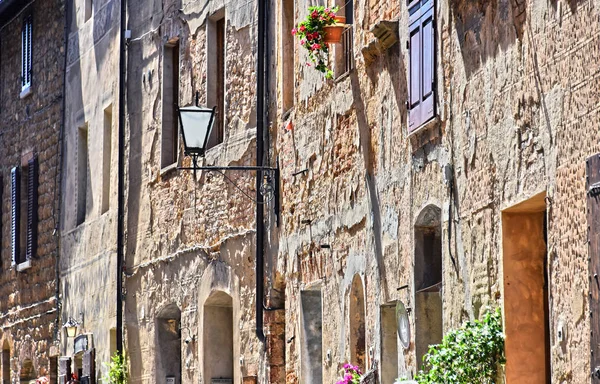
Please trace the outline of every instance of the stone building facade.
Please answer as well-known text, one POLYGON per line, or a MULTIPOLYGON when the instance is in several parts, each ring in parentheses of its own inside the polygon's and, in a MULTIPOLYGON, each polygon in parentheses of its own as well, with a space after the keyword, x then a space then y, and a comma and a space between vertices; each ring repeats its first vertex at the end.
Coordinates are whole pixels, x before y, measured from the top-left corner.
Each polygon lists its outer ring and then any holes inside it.
MULTIPOLYGON (((267 74, 268 165, 281 164, 279 222, 267 204, 266 291, 264 320, 267 341, 264 345, 255 335, 255 240, 254 203, 219 174, 176 170, 191 163, 178 144, 173 104, 191 105, 198 94, 200 104, 217 106, 223 130, 213 138, 203 164, 219 166, 253 164, 256 139, 257 2, 131 2, 128 15, 132 38, 128 46, 127 154, 126 339, 133 382, 173 379, 177 382, 209 382, 218 377, 238 382, 334 383, 345 361, 377 373, 382 384, 414 377, 427 346, 440 340, 444 332, 481 315, 487 307, 502 307, 506 335, 506 382, 588 383, 591 371, 585 164, 586 158, 599 151, 598 110, 599 7, 593 2, 486 1, 412 2, 347 1, 338 3, 350 26, 330 57, 335 79, 329 82, 311 66, 289 32, 315 2, 286 0, 268 3, 267 74), (407 308, 411 334, 406 349, 397 338, 395 309, 399 301, 407 308)), ((250 173, 229 171, 225 174, 252 197, 255 181, 250 173)))
POLYGON ((26 2, 6 0, 0 3, 0 296, 0 345, 2 349, 0 362, 2 383, 27 382, 42 376, 55 380, 58 352, 56 343, 60 335, 56 266, 58 258, 57 220, 59 207, 60 141, 62 129, 64 61, 64 2, 41 0, 26 2))
POLYGON ((62 191, 60 217, 60 293, 62 301, 61 317, 62 325, 71 319, 78 324, 75 337, 62 337, 60 347, 61 356, 60 375, 67 378, 70 372, 93 383, 106 375, 106 364, 116 350, 117 244, 117 184, 118 154, 117 143, 118 129, 120 12, 120 1, 75 0, 70 2, 66 11, 68 16, 68 31, 65 95, 64 171, 61 178, 62 191))
MULTIPOLYGON (((586 204, 586 159, 599 151, 598 113, 600 100, 597 61, 600 54, 599 4, 588 1, 565 2, 513 1, 436 1, 419 31, 413 28, 419 5, 397 1, 354 1, 352 69, 347 72, 334 67, 337 79, 327 82, 306 64, 306 53, 295 47, 293 77, 284 70, 291 53, 283 51, 278 62, 278 91, 293 88, 292 110, 278 97, 278 120, 273 126, 274 145, 282 166, 282 225, 278 232, 278 271, 284 275, 286 318, 286 383, 334 383, 343 362, 357 363, 366 370, 376 370, 382 383, 414 376, 427 345, 439 341, 443 332, 459 326, 463 321, 480 317, 486 307, 502 307, 506 336, 506 381, 534 383, 583 383, 591 381, 590 338, 589 285, 586 204), (419 51, 412 51, 414 36, 428 32, 426 22, 432 22, 434 117, 420 127, 411 127, 407 102, 413 114, 414 77, 410 74, 419 51), (406 350, 396 338, 395 306, 399 300, 409 309, 411 340, 406 350), (397 42, 390 46, 380 30, 397 27, 397 42)), ((311 2, 289 2, 295 23, 304 17, 311 2)), ((334 55, 343 54, 344 46, 336 46, 334 55)))

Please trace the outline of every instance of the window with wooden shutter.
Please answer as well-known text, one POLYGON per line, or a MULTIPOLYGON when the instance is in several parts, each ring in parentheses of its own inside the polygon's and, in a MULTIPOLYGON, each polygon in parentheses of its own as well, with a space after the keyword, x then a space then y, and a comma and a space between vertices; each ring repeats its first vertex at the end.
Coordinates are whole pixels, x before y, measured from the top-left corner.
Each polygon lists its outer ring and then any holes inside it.
POLYGON ((435 116, 435 28, 434 17, 435 13, 434 0, 411 0, 408 5, 409 13, 409 39, 408 43, 409 57, 409 87, 408 116, 409 132, 413 131, 435 116))
POLYGON ((38 200, 38 164, 37 155, 28 160, 27 201, 27 227, 26 250, 26 259, 29 260, 33 258, 36 254, 37 246, 37 226, 38 218, 37 220, 38 200))
POLYGON ((600 223, 600 154, 597 154, 587 159, 586 165, 587 177, 587 213, 588 233, 589 287, 589 305, 591 324, 590 332, 591 332, 590 340, 591 344, 591 383, 600 383, 600 321, 598 321, 600 314, 600 223))
POLYGON ((18 166, 11 169, 11 232, 12 254, 12 266, 16 265, 19 261, 20 257, 20 211, 21 213, 20 204, 20 171, 18 166))
POLYGON ((92 348, 84 352, 82 360, 82 374, 81 381, 82 383, 86 382, 88 384, 95 384, 95 350, 96 349, 92 348))
POLYGON ((25 17, 23 21, 22 36, 22 73, 21 77, 22 81, 22 90, 25 90, 30 87, 31 83, 32 54, 32 16, 30 15, 25 17))

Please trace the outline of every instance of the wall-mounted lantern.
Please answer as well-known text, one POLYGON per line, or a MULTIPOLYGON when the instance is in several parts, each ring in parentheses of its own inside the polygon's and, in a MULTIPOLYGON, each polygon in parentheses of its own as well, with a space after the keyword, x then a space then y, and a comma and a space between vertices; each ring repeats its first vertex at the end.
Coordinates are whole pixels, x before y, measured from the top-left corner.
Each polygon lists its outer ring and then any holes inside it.
POLYGON ((66 323, 64 323, 63 327, 65 330, 68 338, 74 338, 76 334, 79 323, 71 317, 69 317, 66 323))

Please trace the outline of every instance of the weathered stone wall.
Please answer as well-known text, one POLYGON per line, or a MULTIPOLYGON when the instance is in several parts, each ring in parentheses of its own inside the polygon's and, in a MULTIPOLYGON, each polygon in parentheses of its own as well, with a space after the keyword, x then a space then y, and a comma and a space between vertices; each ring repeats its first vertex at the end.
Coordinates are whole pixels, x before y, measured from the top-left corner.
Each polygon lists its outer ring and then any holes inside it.
MULTIPOLYGON (((255 165, 256 100, 255 57, 256 35, 256 6, 253 2, 173 1, 157 1, 151 4, 141 2, 130 2, 129 19, 133 39, 128 47, 127 219, 126 286, 127 294, 125 303, 126 341, 130 360, 132 381, 150 383, 162 379, 154 376, 163 357, 157 344, 156 319, 165 307, 174 303, 181 312, 181 382, 210 383, 211 377, 206 377, 204 352, 212 350, 203 346, 211 340, 202 330, 206 328, 204 307, 217 290, 230 296, 233 318, 233 378, 236 383, 247 377, 265 377, 262 346, 255 335, 254 267, 255 259, 255 172, 225 171, 233 184, 217 173, 198 172, 196 180, 192 171, 161 169, 162 107, 163 50, 166 43, 177 39, 179 47, 179 105, 191 105, 198 90, 201 104, 207 104, 207 78, 214 75, 207 72, 207 50, 212 43, 206 30, 216 14, 224 14, 226 27, 225 56, 225 126, 224 142, 206 152, 205 165, 255 165)), ((191 166, 191 159, 183 156, 181 145, 177 165, 191 166)))
MULTIPOLYGON (((65 101, 64 171, 62 175, 61 217, 60 280, 62 304, 61 317, 63 324, 70 317, 79 322, 77 334, 89 334, 90 346, 95 348, 96 370, 96 380, 106 375, 105 363, 109 362, 115 346, 111 336, 116 330, 116 291, 117 197, 118 127, 119 51, 120 1, 93 1, 93 9, 86 21, 86 0, 76 0, 69 7, 69 20, 65 101), (78 140, 81 127, 87 128, 87 159, 86 178, 81 178, 78 167, 81 156, 85 156, 78 140), (104 190, 104 173, 106 164, 110 168, 107 206, 103 208, 104 190), (78 222, 78 203, 79 199, 85 199, 85 219, 78 222), (110 146, 110 162, 105 164, 105 152, 109 150, 108 142, 110 146), (85 183, 85 198, 82 193, 80 183, 85 183), (105 135, 110 135, 110 139, 105 139, 105 135)), ((61 356, 73 356, 73 340, 63 336, 61 346, 61 356)), ((72 365, 72 369, 82 368, 72 365)))
POLYGON ((33 373, 38 377, 44 375, 55 377, 51 371, 51 358, 57 355, 57 350, 53 346, 59 331, 56 292, 57 287, 56 270, 58 240, 56 236, 59 185, 58 184, 60 137, 62 121, 63 70, 64 62, 64 1, 38 0, 24 8, 21 13, 5 25, 0 26, 0 74, 0 176, 2 180, 1 192, 0 277, 0 347, 10 350, 10 382, 17 383, 26 361, 32 361, 33 373), (31 152, 37 154, 39 166, 38 179, 38 221, 37 253, 32 259, 30 268, 18 273, 11 263, 11 168, 21 165, 22 157, 31 152), (24 15, 33 15, 32 50, 32 71, 31 94, 21 100, 21 32, 24 15))
MULTIPOLYGON (((585 198, 585 158, 599 150, 598 112, 600 99, 597 64, 599 53, 598 5, 588 1, 564 2, 512 2, 496 0, 482 2, 456 1, 436 3, 437 103, 439 120, 424 131, 408 136, 406 126, 408 13, 404 2, 355 1, 355 69, 341 81, 323 82, 312 68, 304 65, 306 54, 296 48, 295 107, 288 118, 273 124, 274 149, 282 164, 283 222, 279 233, 278 268, 285 277, 287 382, 301 382, 300 290, 320 288, 323 296, 323 351, 331 351, 332 362, 323 361, 323 382, 334 382, 340 366, 349 359, 349 291, 353 276, 359 273, 365 284, 367 350, 373 350, 368 362, 381 361, 380 306, 397 299, 414 308, 413 266, 415 220, 424 207, 432 204, 442 209, 443 279, 443 321, 445 330, 458 326, 462 321, 479 316, 486 306, 503 306, 501 210, 546 191, 547 200, 552 382, 584 383, 589 379, 589 334, 585 198), (360 52, 376 39, 369 31, 379 20, 399 20, 399 42, 385 51, 376 46, 365 55, 360 52), (453 170, 453 188, 444 182, 446 170, 453 170), (566 340, 560 343, 555 334, 559 326, 565 330, 566 340), (293 130, 282 130, 291 119, 293 130), (307 173, 291 175, 307 167, 307 173), (407 283, 410 289, 396 291, 407 283)), ((413 336, 411 347, 401 356, 400 373, 410 378, 416 370, 413 336)), ((304 17, 309 1, 296 1, 296 22, 304 17)))

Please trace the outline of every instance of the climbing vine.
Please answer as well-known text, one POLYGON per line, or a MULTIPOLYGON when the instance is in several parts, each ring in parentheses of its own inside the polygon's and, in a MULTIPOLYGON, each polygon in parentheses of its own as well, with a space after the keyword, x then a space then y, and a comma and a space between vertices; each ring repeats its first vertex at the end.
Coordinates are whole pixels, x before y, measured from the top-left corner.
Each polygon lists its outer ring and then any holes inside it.
POLYGON ((497 375, 498 365, 505 362, 504 353, 504 335, 502 329, 502 325, 500 309, 486 312, 482 320, 468 321, 459 329, 450 331, 444 336, 441 344, 430 346, 428 353, 423 358, 426 371, 420 371, 415 379, 420 384, 432 384, 436 383, 453 384, 493 384, 497 375))

